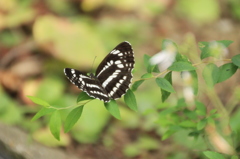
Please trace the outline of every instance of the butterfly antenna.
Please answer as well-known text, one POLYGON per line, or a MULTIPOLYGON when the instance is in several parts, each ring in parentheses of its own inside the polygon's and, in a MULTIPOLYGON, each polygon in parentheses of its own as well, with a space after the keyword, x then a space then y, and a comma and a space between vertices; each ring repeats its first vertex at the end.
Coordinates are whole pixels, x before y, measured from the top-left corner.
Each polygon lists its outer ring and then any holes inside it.
POLYGON ((92 64, 91 69, 91 74, 93 71, 93 66, 95 61, 97 57, 96 55, 95 57, 92 64))

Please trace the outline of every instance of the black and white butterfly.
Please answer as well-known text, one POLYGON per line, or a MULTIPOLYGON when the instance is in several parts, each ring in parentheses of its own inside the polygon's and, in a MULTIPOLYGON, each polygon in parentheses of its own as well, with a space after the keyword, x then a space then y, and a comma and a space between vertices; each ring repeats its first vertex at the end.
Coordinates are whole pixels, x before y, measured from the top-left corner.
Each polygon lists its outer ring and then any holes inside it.
POLYGON ((89 76, 77 70, 69 68, 65 68, 64 71, 65 74, 70 81, 80 89, 85 92, 91 97, 99 99, 105 102, 109 102, 112 99, 117 99, 126 93, 130 86, 133 75, 132 76, 132 71, 134 67, 134 54, 131 46, 129 42, 125 41, 116 46, 103 60, 98 67, 94 76, 92 73, 89 76))

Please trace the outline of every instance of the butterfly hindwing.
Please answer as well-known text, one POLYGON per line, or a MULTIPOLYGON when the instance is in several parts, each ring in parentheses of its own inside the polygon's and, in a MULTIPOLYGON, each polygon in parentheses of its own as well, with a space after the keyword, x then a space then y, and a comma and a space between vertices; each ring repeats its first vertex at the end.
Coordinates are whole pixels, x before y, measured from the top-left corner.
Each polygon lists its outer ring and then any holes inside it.
POLYGON ((132 78, 132 71, 134 67, 134 56, 132 48, 129 42, 122 42, 113 49, 103 60, 98 67, 96 71, 96 75, 95 76, 91 74, 90 76, 86 75, 79 71, 74 69, 67 68, 63 69, 65 74, 70 81, 80 89, 85 92, 90 96, 101 100, 105 102, 109 102, 111 98, 112 99, 117 99, 126 93, 130 86, 132 78))
POLYGON ((65 74, 70 81, 80 89, 85 92, 90 96, 94 98, 100 99, 101 100, 105 102, 109 102, 110 100, 108 96, 106 91, 103 88, 98 80, 92 76, 88 76, 77 70, 69 68, 65 68, 64 71, 65 74))

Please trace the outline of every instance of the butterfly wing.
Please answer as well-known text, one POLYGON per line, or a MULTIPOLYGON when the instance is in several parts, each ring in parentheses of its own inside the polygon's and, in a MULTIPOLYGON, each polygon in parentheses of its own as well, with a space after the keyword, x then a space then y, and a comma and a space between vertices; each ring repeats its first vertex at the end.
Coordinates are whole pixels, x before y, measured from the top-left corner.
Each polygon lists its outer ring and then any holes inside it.
POLYGON ((103 88, 101 84, 96 78, 88 76, 81 72, 77 70, 69 68, 65 68, 64 71, 64 72, 66 76, 70 81, 80 89, 85 92, 90 96, 94 98, 100 99, 101 100, 105 102, 109 102, 110 100, 110 99, 107 94, 106 90, 103 88))
POLYGON ((100 82, 110 98, 115 99, 119 98, 126 93, 130 86, 132 78, 132 69, 133 71, 135 61, 134 60, 134 55, 133 50, 130 44, 130 43, 125 41, 116 46, 104 59, 97 68, 96 75, 97 78, 100 82))

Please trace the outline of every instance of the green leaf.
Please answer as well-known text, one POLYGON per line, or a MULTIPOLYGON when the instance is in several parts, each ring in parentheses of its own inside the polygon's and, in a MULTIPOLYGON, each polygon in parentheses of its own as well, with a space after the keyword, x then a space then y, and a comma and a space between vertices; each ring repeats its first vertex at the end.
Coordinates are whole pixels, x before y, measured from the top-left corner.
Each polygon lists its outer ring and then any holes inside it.
POLYGON ((232 43, 234 42, 230 40, 218 40, 220 41, 216 41, 222 44, 226 47, 227 47, 232 43))
POLYGON ((191 63, 186 55, 184 55, 177 53, 176 56, 176 62, 186 62, 191 64, 191 63))
POLYGON ((232 156, 231 155, 231 159, 238 159, 240 158, 236 155, 232 156))
POLYGON ((146 68, 148 73, 154 72, 153 71, 155 67, 155 65, 151 65, 150 62, 150 60, 151 56, 145 54, 144 57, 144 64, 146 68))
POLYGON ((202 103, 197 101, 195 102, 196 106, 196 113, 201 116, 206 116, 206 111, 207 113, 206 108, 206 106, 202 103))
POLYGON ((163 134, 162 139, 163 140, 167 139, 168 138, 173 134, 176 132, 177 132, 182 129, 178 126, 174 126, 176 125, 172 126, 163 134))
MULTIPOLYGON (((162 102, 163 102, 169 97, 171 93, 162 89, 161 90, 162 97, 160 98, 162 98, 162 102)), ((166 74, 164 78, 168 81, 169 81, 170 84, 172 84, 172 72, 170 72, 166 74)))
POLYGON ((163 39, 165 40, 162 40, 162 50, 165 50, 169 48, 167 48, 169 44, 173 45, 176 49, 178 48, 176 43, 171 40, 167 39, 163 39))
POLYGON ((196 123, 192 122, 194 121, 189 120, 185 120, 185 121, 179 123, 179 126, 186 128, 195 128, 196 127, 196 123))
POLYGON ((56 109, 50 108, 42 107, 40 111, 37 112, 31 120, 32 121, 33 121, 43 116, 53 112, 57 110, 56 109))
POLYGON ((203 154, 210 159, 225 159, 225 157, 221 154, 216 152, 210 151, 204 151, 203 154))
POLYGON ((131 91, 136 91, 138 88, 145 80, 141 80, 134 82, 131 88, 133 90, 131 91))
POLYGON ((178 71, 176 72, 187 71, 191 71, 197 69, 193 66, 191 66, 193 65, 187 62, 183 62, 181 61, 179 62, 174 62, 168 69, 172 71, 178 71))
POLYGON ((116 118, 120 120, 121 118, 120 112, 117 104, 115 100, 111 100, 110 102, 106 103, 104 103, 104 104, 106 108, 110 113, 112 115, 116 118))
POLYGON ((160 73, 160 71, 158 65, 154 65, 153 70, 152 68, 152 72, 159 73, 160 73))
POLYGON ((187 109, 184 109, 183 112, 186 117, 191 120, 197 120, 198 118, 198 116, 195 111, 191 111, 187 109))
POLYGON ((169 92, 174 93, 175 91, 171 84, 167 79, 163 78, 156 78, 156 82, 159 87, 164 90, 169 92))
POLYGON ((237 54, 239 55, 234 55, 236 56, 232 57, 232 61, 234 65, 238 66, 240 69, 240 54, 237 54))
POLYGON ((191 71, 188 72, 191 74, 193 82, 192 81, 192 86, 194 91, 194 95, 197 95, 198 91, 198 76, 195 70, 191 71))
POLYGON ((30 100, 36 104, 47 107, 51 106, 50 105, 50 104, 43 100, 39 98, 32 96, 27 96, 30 100))
POLYGON ((149 73, 145 73, 145 74, 141 76, 142 79, 149 78, 153 77, 153 74, 149 73))
POLYGON ((66 118, 64 128, 64 132, 66 133, 70 131, 72 127, 73 127, 80 117, 82 113, 84 105, 80 105, 82 106, 79 106, 74 109, 70 112, 66 118))
POLYGON ((200 120, 197 124, 197 130, 201 130, 206 126, 207 122, 207 120, 205 119, 200 120))
POLYGON ((61 124, 61 120, 60 116, 59 111, 55 111, 51 116, 49 124, 50 128, 50 130, 53 136, 58 140, 60 140, 60 132, 61 124))
POLYGON ((78 95, 77 102, 77 103, 81 102, 81 101, 94 99, 94 98, 89 96, 87 93, 83 92, 82 92, 78 95))
POLYGON ((147 68, 150 64, 149 59, 150 61, 151 56, 150 56, 146 54, 145 53, 143 57, 144 59, 144 66, 147 68))
POLYGON ((196 140, 198 137, 201 133, 201 131, 193 131, 189 133, 188 136, 193 136, 196 140))
POLYGON ((229 63, 225 64, 219 67, 219 71, 220 77, 219 75, 218 83, 222 82, 226 80, 232 76, 236 71, 238 68, 237 66, 232 63, 229 63))
POLYGON ((212 87, 216 84, 218 80, 220 75, 220 71, 218 67, 215 64, 211 63, 207 65, 206 65, 203 71, 203 77, 207 85, 207 86, 212 87))
POLYGON ((213 109, 208 113, 211 115, 216 113, 217 111, 217 109, 213 109))
POLYGON ((138 110, 137 105, 136 99, 134 94, 131 90, 130 88, 124 96, 124 100, 128 107, 133 110, 136 111, 138 110))
POLYGON ((136 91, 141 84, 146 80, 143 79, 148 78, 154 77, 153 76, 153 74, 149 73, 146 73, 142 75, 141 78, 143 80, 139 80, 133 83, 132 87, 132 91, 136 91))
POLYGON ((218 41, 204 42, 200 42, 199 44, 204 46, 200 48, 202 52, 201 53, 201 59, 203 59, 209 57, 217 57, 221 56, 222 52, 222 50, 230 45, 233 41, 227 40, 220 40, 222 41, 218 41))

